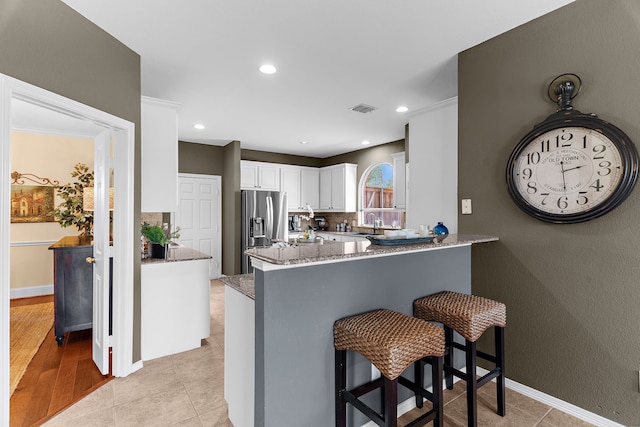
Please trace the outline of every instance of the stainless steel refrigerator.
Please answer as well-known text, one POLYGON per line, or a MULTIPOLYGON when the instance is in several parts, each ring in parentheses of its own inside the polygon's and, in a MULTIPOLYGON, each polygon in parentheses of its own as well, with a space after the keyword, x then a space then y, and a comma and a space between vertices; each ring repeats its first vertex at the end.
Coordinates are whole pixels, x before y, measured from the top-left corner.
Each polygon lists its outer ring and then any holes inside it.
POLYGON ((287 196, 285 192, 246 190, 241 190, 241 207, 242 223, 241 238, 242 264, 241 273, 252 273, 253 269, 250 264, 249 258, 244 252, 248 249, 259 247, 270 247, 275 240, 286 240, 288 236, 288 225, 287 196))

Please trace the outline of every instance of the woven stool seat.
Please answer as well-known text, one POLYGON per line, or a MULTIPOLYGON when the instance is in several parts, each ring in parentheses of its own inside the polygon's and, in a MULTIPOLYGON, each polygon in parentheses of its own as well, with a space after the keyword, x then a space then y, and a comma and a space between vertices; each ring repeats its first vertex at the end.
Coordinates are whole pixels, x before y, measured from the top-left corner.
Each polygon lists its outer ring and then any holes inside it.
POLYGON ((415 361, 428 356, 444 356, 444 333, 441 328, 422 320, 390 310, 381 309, 356 315, 336 321, 334 325, 334 331, 335 349, 340 350, 348 350, 358 352, 367 358, 386 377, 391 380, 395 379, 409 366, 415 361))
POLYGON ((478 296, 446 291, 418 299, 414 303, 414 312, 416 316, 422 319, 441 323, 455 330, 467 340, 474 342, 489 328, 493 326, 506 327, 506 306, 502 303, 478 296))

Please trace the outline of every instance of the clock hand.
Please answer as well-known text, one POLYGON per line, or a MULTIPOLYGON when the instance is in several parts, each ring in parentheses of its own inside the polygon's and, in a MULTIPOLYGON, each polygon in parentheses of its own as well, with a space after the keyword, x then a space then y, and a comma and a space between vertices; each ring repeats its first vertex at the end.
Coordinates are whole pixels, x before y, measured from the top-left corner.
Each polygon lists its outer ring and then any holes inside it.
POLYGON ((563 170, 563 173, 568 171, 580 168, 584 166, 585 165, 580 165, 569 169, 563 170))
POLYGON ((563 189, 566 196, 566 186, 565 176, 564 174, 565 172, 562 160, 560 163, 562 175, 563 185, 563 189))

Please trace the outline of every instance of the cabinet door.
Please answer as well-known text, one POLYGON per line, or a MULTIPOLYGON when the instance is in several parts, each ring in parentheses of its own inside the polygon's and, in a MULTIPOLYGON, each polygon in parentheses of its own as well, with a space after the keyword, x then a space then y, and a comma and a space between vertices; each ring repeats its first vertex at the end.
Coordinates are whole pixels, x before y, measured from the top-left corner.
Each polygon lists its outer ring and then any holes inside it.
POLYGON ((256 164, 245 162, 241 162, 241 189, 258 189, 258 167, 256 164))
POLYGON ((318 207, 322 210, 330 210, 332 206, 332 173, 331 169, 324 168, 320 170, 320 189, 319 200, 320 206, 318 207))
POLYGON ((178 125, 177 108, 179 104, 143 97, 141 107, 141 212, 175 212, 178 205, 178 125))
POLYGON ((394 208, 399 209, 404 209, 406 206, 406 176, 405 153, 403 152, 391 155, 393 159, 394 181, 394 208))
POLYGON ((320 187, 319 183, 320 179, 320 171, 315 168, 302 168, 300 171, 300 201, 302 207, 306 208, 307 204, 313 209, 319 209, 320 203, 320 187))
POLYGON ((344 168, 335 168, 331 170, 331 206, 333 210, 345 211, 345 172, 344 168))
POLYGON ((241 161, 241 189, 250 189, 270 191, 280 191, 280 169, 279 165, 259 162, 247 161, 241 161))
POLYGON ((300 197, 301 192, 300 169, 295 167, 282 167, 280 172, 281 176, 281 191, 287 192, 287 202, 289 211, 296 211, 302 208, 300 197))
POLYGON ((258 166, 258 179, 260 190, 280 191, 280 167, 276 165, 263 164, 258 166))

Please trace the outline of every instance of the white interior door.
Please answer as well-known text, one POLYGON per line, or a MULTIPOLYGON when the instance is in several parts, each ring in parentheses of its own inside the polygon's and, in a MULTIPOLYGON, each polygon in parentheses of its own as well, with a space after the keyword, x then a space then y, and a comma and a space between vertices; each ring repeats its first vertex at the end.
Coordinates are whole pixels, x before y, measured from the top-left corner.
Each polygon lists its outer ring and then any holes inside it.
POLYGON ((102 375, 109 373, 109 289, 110 278, 109 217, 109 193, 111 169, 110 142, 111 131, 105 130, 94 138, 95 153, 94 164, 94 203, 93 284, 93 314, 92 349, 93 359, 102 375))
POLYGON ((212 256, 210 263, 210 279, 220 278, 221 272, 221 177, 209 175, 179 174, 179 205, 173 223, 180 228, 180 237, 178 243, 212 256))

